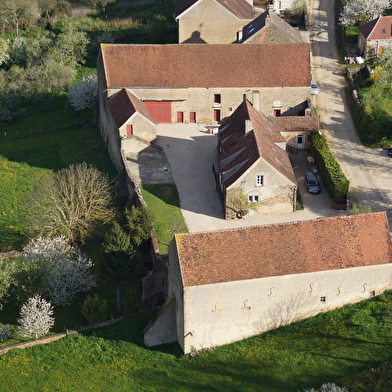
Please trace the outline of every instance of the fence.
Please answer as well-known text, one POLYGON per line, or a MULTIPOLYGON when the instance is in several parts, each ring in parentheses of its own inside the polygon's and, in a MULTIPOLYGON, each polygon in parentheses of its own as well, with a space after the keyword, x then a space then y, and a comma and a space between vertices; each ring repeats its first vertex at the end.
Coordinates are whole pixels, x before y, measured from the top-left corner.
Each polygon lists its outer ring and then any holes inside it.
POLYGON ((77 333, 88 329, 104 327, 110 325, 123 319, 128 316, 122 316, 114 319, 113 317, 109 320, 95 324, 88 325, 83 327, 82 326, 77 330, 68 330, 68 329, 64 332, 56 334, 36 340, 32 340, 11 345, 0 348, 0 356, 11 350, 15 348, 24 348, 31 347, 36 345, 47 344, 61 339, 73 333, 77 333))
POLYGON ((59 126, 55 124, 50 128, 44 128, 42 127, 38 130, 29 129, 22 132, 17 131, 9 132, 3 132, 3 138, 4 142, 24 138, 40 135, 59 132, 64 131, 68 129, 82 127, 86 127, 93 124, 92 122, 87 120, 79 120, 75 119, 73 123, 63 124, 59 126))

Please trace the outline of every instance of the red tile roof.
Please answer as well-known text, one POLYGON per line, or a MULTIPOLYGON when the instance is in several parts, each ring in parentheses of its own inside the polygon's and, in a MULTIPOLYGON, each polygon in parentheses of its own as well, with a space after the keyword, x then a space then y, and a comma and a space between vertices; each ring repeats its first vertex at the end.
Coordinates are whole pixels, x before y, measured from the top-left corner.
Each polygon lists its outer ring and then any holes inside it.
POLYGON ((381 16, 363 25, 359 26, 359 30, 362 34, 367 40, 376 40, 391 39, 392 35, 392 16, 381 16), (385 30, 385 34, 381 34, 383 29, 385 30))
POLYGON ((101 44, 101 54, 103 61, 106 79, 106 87, 111 88, 146 88, 231 87, 302 87, 310 85, 310 44, 301 44, 259 45, 222 44, 195 45, 191 44, 171 45, 136 45, 114 44, 101 44))
POLYGON ((320 116, 280 116, 278 117, 269 117, 268 120, 272 122, 276 126, 280 132, 287 132, 291 131, 296 132, 306 131, 310 131, 314 129, 320 129, 320 116))
POLYGON ((392 263, 392 250, 389 230, 385 212, 346 216, 252 227, 238 229, 175 235, 174 239, 177 245, 184 286, 192 286, 242 280, 332 270, 392 263))
POLYGON ((118 128, 119 128, 129 120, 134 113, 138 112, 147 119, 155 125, 155 121, 144 103, 128 90, 123 88, 120 92, 115 95, 109 100, 108 105, 110 112, 118 128))
POLYGON ((219 157, 220 169, 223 185, 227 188, 237 180, 253 165, 261 158, 262 158, 283 175, 295 185, 296 181, 294 173, 286 151, 285 151, 274 143, 285 142, 276 126, 272 123, 263 115, 254 108, 249 101, 244 100, 241 104, 228 119, 224 122, 220 128, 219 137, 219 143, 224 153, 219 157), (250 120, 253 128, 247 134, 245 131, 245 120, 250 120))
MULTIPOLYGON (((215 0, 230 11, 236 16, 241 19, 252 19, 253 17, 252 5, 245 0, 215 0)), ((176 0, 175 7, 175 15, 177 19, 184 12, 200 0, 176 0)))

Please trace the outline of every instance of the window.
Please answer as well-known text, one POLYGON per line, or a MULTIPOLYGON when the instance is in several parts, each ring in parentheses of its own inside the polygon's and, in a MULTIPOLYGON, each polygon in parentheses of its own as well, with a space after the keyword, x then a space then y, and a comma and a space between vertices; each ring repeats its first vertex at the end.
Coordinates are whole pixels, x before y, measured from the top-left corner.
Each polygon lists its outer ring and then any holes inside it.
POLYGON ((217 104, 221 104, 221 94, 214 94, 214 103, 217 104))
POLYGON ((263 175, 257 175, 256 178, 256 186, 263 186, 264 184, 264 180, 263 175))
POLYGON ((375 297, 376 293, 375 291, 371 291, 371 296, 374 297, 375 297))
POLYGON ((257 195, 249 195, 248 198, 248 202, 251 203, 255 203, 259 202, 259 196, 257 195))
POLYGON ((326 298, 327 297, 324 296, 320 297, 320 302, 326 302, 326 298))
POLYGON ((382 35, 386 35, 386 30, 387 29, 383 28, 381 30, 382 35))

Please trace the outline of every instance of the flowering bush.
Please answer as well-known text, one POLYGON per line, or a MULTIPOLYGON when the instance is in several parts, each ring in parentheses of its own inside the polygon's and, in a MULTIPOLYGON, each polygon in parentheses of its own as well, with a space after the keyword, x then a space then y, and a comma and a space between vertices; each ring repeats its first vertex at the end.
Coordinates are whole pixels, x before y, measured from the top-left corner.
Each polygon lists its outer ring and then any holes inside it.
POLYGON ((19 332, 22 336, 29 337, 35 336, 36 340, 39 336, 46 335, 54 324, 54 318, 52 317, 53 311, 52 305, 39 295, 37 294, 27 300, 28 301, 21 307, 20 314, 21 318, 18 321, 19 325, 19 332))
POLYGON ((20 259, 24 266, 25 271, 37 271, 42 277, 36 280, 41 287, 36 287, 36 290, 42 290, 52 300, 55 305, 66 305, 77 292, 86 292, 96 285, 94 277, 90 273, 90 269, 93 265, 92 261, 75 246, 70 246, 65 236, 61 236, 54 238, 44 238, 40 237, 31 241, 24 248, 20 259))

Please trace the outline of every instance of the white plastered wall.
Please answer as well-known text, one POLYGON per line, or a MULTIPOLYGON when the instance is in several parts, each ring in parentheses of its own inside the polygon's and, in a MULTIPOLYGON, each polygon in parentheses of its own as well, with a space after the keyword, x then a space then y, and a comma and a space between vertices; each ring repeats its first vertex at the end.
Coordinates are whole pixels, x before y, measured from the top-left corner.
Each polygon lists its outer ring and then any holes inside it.
POLYGON ((184 288, 184 324, 183 339, 179 341, 185 353, 204 348, 217 346, 237 341, 292 322, 350 303, 358 302, 391 288, 392 263, 384 265, 354 268, 257 279, 188 287, 184 288))

